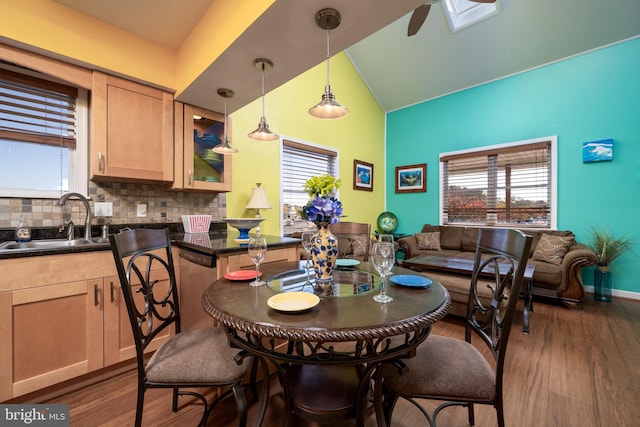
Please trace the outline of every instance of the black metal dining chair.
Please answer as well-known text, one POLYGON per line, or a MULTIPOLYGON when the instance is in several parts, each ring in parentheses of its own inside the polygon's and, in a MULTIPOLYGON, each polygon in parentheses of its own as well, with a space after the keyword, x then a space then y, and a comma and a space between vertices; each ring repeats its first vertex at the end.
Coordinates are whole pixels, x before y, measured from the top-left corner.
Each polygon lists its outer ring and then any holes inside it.
POLYGON ((469 298, 464 340, 432 334, 418 348, 415 357, 389 362, 379 367, 375 375, 374 396, 378 425, 390 425, 393 410, 399 398, 405 399, 417 407, 427 419, 431 427, 436 427, 436 418, 442 409, 454 405, 467 406, 469 423, 474 426, 474 404, 487 404, 495 407, 499 426, 504 427, 503 400, 503 376, 506 350, 511 327, 530 250, 532 238, 517 230, 503 229, 481 229, 477 241, 469 298), (438 406, 431 415, 417 402, 415 398, 445 401, 438 406), (492 357, 486 358, 471 342, 472 334, 478 336, 488 347, 492 357), (488 304, 478 297, 480 287, 488 287, 492 296, 488 304), (511 266, 507 274, 501 274, 497 263, 505 263, 511 266))
MULTIPOLYGON (((233 394, 236 402, 239 426, 245 426, 247 421, 247 405, 242 381, 251 365, 251 380, 250 384, 254 400, 258 399, 256 384, 257 360, 252 357, 244 360, 248 353, 230 347, 223 329, 219 327, 180 332, 180 312, 177 283, 168 230, 136 229, 127 230, 109 237, 134 338, 138 373, 138 387, 135 426, 141 426, 145 391, 150 388, 173 388, 172 411, 178 411, 178 395, 189 395, 197 397, 204 404, 204 412, 199 425, 204 426, 212 409, 222 400, 233 394), (203 388, 219 387, 226 389, 209 404, 203 395, 183 388, 203 388), (147 361, 144 354, 165 340, 147 361), (173 334, 169 333, 173 327, 173 334)), ((266 397, 259 411, 258 420, 261 421, 266 409, 266 397)), ((260 360, 263 373, 267 373, 265 361, 260 360)), ((262 381, 268 385, 268 377, 262 381)))

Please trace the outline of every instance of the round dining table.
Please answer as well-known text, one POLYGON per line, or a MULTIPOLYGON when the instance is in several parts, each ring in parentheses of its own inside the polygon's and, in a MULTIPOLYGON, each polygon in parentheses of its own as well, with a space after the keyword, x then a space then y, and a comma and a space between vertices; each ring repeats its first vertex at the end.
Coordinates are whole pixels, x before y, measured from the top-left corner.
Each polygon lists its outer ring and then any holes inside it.
POLYGON ((451 307, 449 294, 441 284, 411 270, 395 266, 388 280, 387 292, 394 300, 384 304, 374 301, 373 296, 379 292, 380 278, 369 262, 351 263, 336 269, 331 283, 314 283, 313 270, 305 269, 304 261, 266 264, 260 267, 265 286, 252 287, 244 274, 245 280, 218 279, 207 288, 202 299, 203 308, 224 327, 231 345, 259 357, 272 361, 276 367, 283 392, 285 407, 284 425, 289 425, 291 412, 309 419, 322 422, 355 417, 357 426, 364 426, 364 412, 368 404, 372 374, 379 363, 396 358, 412 357, 418 345, 426 339, 433 324, 445 316, 451 307), (277 305, 275 300, 288 297, 295 298, 293 304, 277 305))

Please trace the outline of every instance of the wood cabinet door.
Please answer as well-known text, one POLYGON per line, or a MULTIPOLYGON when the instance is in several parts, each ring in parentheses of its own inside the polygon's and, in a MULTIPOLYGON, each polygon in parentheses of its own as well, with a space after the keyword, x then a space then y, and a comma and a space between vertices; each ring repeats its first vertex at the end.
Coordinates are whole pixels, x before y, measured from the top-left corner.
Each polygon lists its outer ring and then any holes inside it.
POLYGON ((94 71, 91 112, 91 136, 90 140, 91 170, 92 179, 111 179, 144 182, 157 182, 172 183, 174 178, 173 155, 173 95, 164 91, 94 71))
POLYGON ((2 326, 0 338, 3 353, 0 377, 2 381, 0 393, 6 394, 6 380, 10 384, 12 397, 16 397, 78 376, 103 367, 103 292, 102 280, 95 281, 81 281, 14 291, 10 293, 10 301, 6 292, 0 300, 2 311, 2 326))
MULTIPOLYGON (((107 366, 137 357, 136 353, 131 325, 118 276, 104 277, 105 295, 104 324, 104 365, 107 366)), ((167 341, 175 333, 175 329, 171 327, 161 333, 146 350, 146 353, 154 351, 167 341)), ((154 279, 159 281, 154 288, 158 294, 168 291, 168 273, 164 271, 159 271, 154 274, 154 279)), ((133 295, 141 311, 144 304, 143 294, 134 291, 133 295)))
MULTIPOLYGON (((231 191, 232 155, 223 155, 215 153, 210 150, 220 143, 223 137, 224 129, 224 115, 189 105, 175 102, 174 134, 175 144, 175 152, 182 154, 176 155, 174 189, 200 191, 227 192, 231 191)), ((231 135, 230 118, 227 118, 227 135, 231 135)))

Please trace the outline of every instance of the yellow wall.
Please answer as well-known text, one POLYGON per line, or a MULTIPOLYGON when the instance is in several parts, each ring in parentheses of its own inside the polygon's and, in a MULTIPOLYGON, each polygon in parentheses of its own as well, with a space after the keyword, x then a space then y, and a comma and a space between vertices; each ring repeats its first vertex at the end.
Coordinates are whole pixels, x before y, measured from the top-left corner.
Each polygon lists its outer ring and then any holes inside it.
MULTIPOLYGON (((310 142, 334 148, 339 151, 339 173, 342 183, 339 195, 344 207, 345 221, 369 222, 375 231, 377 217, 384 209, 384 113, 345 54, 341 53, 331 59, 331 84, 337 100, 349 108, 350 112, 346 117, 336 120, 319 120, 308 115, 308 109, 320 101, 326 81, 326 63, 321 64, 267 94, 265 100, 267 120, 271 129, 282 137, 310 142), (353 190, 353 159, 374 164, 374 192, 353 190)), ((227 195, 227 215, 231 217, 249 217, 256 213, 252 210, 245 211, 244 207, 256 182, 261 182, 267 193, 273 209, 260 211, 266 219, 261 226, 263 234, 278 234, 280 222, 280 146, 278 141, 268 142, 257 142, 248 138, 247 134, 256 128, 261 114, 261 101, 259 99, 232 114, 232 143, 240 152, 233 156, 233 192, 227 195)))

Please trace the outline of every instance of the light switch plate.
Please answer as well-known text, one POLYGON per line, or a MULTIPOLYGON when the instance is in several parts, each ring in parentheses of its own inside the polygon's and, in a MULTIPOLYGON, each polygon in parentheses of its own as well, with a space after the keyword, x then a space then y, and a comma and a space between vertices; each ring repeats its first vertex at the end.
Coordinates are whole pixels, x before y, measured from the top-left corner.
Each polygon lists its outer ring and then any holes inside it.
POLYGON ((137 217, 146 217, 147 215, 147 204, 136 204, 136 209, 137 217))
POLYGON ((113 203, 109 202, 96 202, 95 205, 95 216, 98 217, 112 217, 113 215, 113 203))

